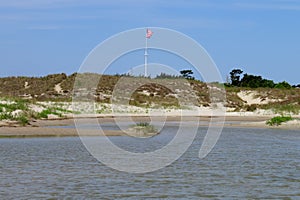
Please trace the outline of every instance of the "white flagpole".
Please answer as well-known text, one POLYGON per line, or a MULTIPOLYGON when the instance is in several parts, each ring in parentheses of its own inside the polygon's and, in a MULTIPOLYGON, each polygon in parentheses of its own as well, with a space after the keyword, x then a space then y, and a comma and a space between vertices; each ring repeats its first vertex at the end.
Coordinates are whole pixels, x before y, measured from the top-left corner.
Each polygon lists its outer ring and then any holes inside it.
POLYGON ((147 50, 148 46, 148 38, 146 34, 146 38, 145 36, 146 39, 146 43, 145 41, 146 44, 145 47, 145 51, 144 55, 145 57, 144 72, 144 76, 147 77, 147 62, 148 54, 147 50))

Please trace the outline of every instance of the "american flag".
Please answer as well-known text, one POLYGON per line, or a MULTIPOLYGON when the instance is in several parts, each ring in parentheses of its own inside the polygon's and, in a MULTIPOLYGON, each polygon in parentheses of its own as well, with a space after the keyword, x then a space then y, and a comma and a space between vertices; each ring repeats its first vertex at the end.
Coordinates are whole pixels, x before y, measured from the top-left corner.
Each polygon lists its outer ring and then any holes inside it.
POLYGON ((153 35, 153 32, 149 29, 147 29, 146 32, 146 38, 150 39, 149 38, 153 35))

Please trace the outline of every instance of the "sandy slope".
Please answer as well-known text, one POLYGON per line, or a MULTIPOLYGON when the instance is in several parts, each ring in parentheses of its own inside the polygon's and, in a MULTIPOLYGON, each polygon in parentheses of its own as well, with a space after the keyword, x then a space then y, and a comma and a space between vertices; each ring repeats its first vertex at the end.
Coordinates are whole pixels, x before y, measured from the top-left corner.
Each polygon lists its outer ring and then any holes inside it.
POLYGON ((237 96, 243 100, 246 104, 250 105, 254 104, 261 105, 267 104, 273 102, 279 102, 283 100, 279 99, 275 99, 263 98, 257 97, 259 94, 255 91, 254 91, 248 90, 250 91, 241 91, 237 93, 237 96))

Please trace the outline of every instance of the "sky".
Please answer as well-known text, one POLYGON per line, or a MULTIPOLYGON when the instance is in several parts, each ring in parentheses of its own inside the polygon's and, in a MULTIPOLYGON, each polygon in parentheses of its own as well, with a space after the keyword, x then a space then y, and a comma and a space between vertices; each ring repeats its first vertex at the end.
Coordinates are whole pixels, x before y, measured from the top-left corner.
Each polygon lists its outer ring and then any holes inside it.
MULTIPOLYGON (((81 64, 92 49, 111 36, 130 29, 145 27, 161 27, 176 30, 192 38, 204 47, 216 64, 224 80, 233 68, 239 68, 249 74, 260 75, 275 82, 286 81, 292 84, 299 84, 300 60, 300 0, 208 0, 192 0, 188 1, 178 0, 169 1, 165 0, 54 0, 0 0, 0 77, 11 76, 41 76, 53 73, 65 73, 70 74, 78 71, 81 64)), ((131 68, 128 66, 110 71, 114 73, 121 73, 131 68)), ((139 62, 143 63, 143 57, 139 62)), ((182 66, 183 69, 189 66, 182 66)), ((151 53, 149 58, 151 62, 151 53)))

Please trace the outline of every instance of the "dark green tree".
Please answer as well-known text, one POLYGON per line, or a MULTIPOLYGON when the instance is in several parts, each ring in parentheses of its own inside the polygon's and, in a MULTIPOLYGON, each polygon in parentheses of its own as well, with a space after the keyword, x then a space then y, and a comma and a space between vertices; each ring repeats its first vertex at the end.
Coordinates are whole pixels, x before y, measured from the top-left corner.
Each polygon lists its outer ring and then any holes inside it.
POLYGON ((261 83, 261 86, 260 87, 274 88, 276 84, 275 85, 274 81, 266 79, 263 79, 261 83))
POLYGON ((159 79, 174 79, 179 78, 181 77, 177 75, 165 74, 167 73, 162 73, 158 75, 154 78, 159 79))
POLYGON ((264 79, 260 76, 251 75, 245 74, 243 78, 242 78, 240 82, 240 86, 254 88, 262 87, 267 88, 274 88, 275 84, 272 80, 264 79))
POLYGON ((181 73, 179 74, 183 75, 181 76, 187 79, 193 80, 195 78, 191 75, 193 75, 193 71, 191 70, 183 70, 179 72, 181 73))
POLYGON ((240 86, 240 75, 244 72, 240 69, 233 69, 230 73, 231 85, 234 86, 240 86))
POLYGON ((244 77, 241 79, 240 84, 243 87, 257 88, 261 86, 261 84, 260 86, 262 80, 263 80, 261 76, 257 76, 253 75, 244 74, 244 77))
POLYGON ((284 89, 291 89, 292 87, 290 84, 285 81, 278 83, 275 85, 275 88, 284 89))

